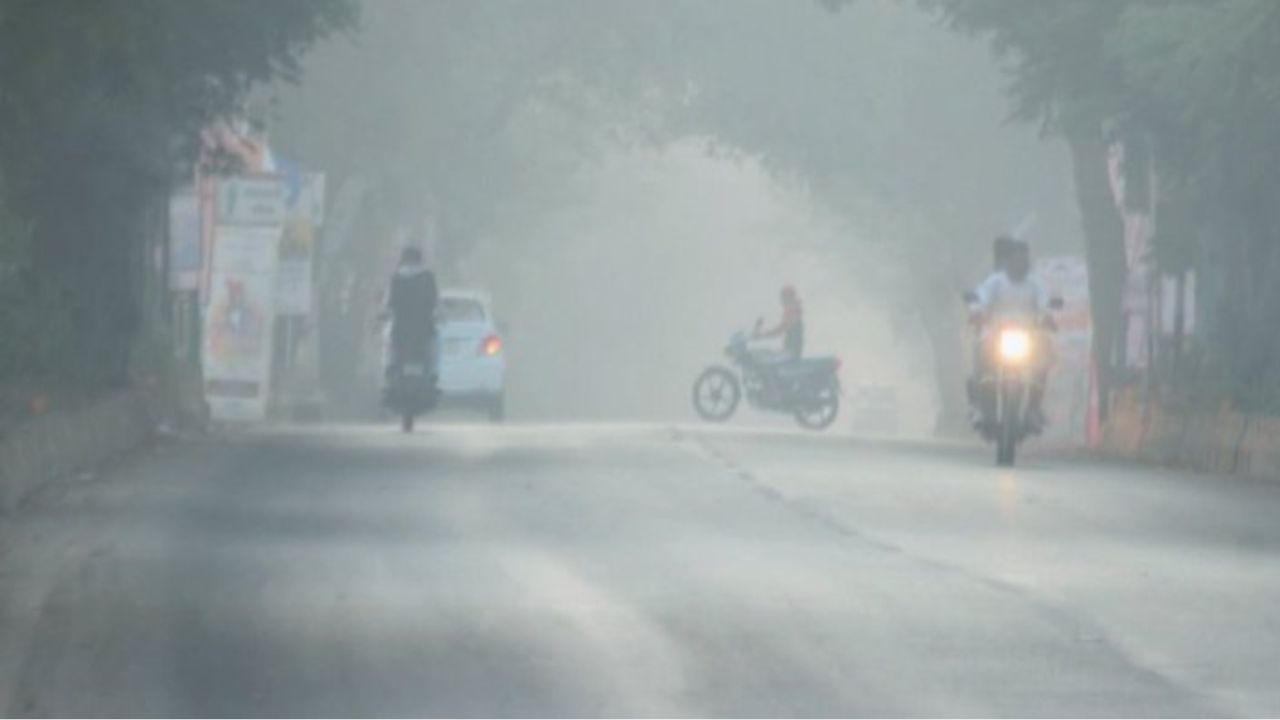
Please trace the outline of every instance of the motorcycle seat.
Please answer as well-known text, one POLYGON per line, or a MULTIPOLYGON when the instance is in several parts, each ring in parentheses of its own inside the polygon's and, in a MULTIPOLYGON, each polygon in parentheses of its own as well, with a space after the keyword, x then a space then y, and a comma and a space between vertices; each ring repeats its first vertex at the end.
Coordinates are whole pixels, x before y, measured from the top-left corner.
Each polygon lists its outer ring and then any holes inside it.
POLYGON ((817 357, 803 358, 783 364, 778 370, 784 374, 805 374, 823 372, 834 372, 838 364, 838 358, 826 356, 828 357, 817 357))

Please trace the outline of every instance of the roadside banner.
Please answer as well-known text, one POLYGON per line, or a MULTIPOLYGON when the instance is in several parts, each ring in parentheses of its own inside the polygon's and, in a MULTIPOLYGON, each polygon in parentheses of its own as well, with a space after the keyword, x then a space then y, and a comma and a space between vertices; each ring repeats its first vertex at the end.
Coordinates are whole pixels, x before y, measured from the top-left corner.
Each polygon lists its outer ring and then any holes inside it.
POLYGON ((222 178, 217 185, 217 222, 222 225, 282 226, 286 220, 288 188, 284 178, 270 175, 222 178))
POLYGON ((276 310, 279 315, 308 315, 312 312, 313 269, 316 241, 317 220, 323 217, 323 175, 301 175, 298 190, 292 197, 292 203, 287 209, 287 217, 280 240, 279 259, 276 289, 276 310), (317 193, 321 194, 320 199, 312 196, 317 193))
POLYGON ((204 318, 203 355, 206 395, 213 419, 232 421, 260 421, 266 418, 271 368, 273 322, 275 314, 275 288, 280 227, 276 226, 245 226, 221 225, 216 228, 211 264, 209 299, 204 318))
POLYGON ((199 287, 203 262, 203 249, 201 243, 201 222, 199 200, 195 187, 188 186, 177 190, 171 195, 169 211, 169 288, 174 291, 193 291, 199 287))
POLYGON ((1055 337, 1055 360, 1050 373, 1048 393, 1045 402, 1049 423, 1043 439, 1052 444, 1079 446, 1086 443, 1090 409, 1091 377, 1091 320, 1088 289, 1088 275, 1085 260, 1079 257, 1066 256, 1044 258, 1036 263, 1035 273, 1050 296, 1062 298, 1065 307, 1056 314, 1058 331, 1055 337))

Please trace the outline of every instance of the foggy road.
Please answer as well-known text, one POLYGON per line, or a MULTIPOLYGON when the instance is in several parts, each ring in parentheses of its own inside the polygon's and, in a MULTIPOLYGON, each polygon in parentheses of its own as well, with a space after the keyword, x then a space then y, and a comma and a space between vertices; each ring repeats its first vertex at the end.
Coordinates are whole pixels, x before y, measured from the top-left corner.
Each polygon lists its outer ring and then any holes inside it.
POLYGON ((209 438, 158 449, 92 480, 67 483, 0 524, 0 715, 17 715, 416 715, 1206 715, 1280 714, 1280 488, 1258 483, 1031 455, 1017 470, 996 470, 978 448, 886 443, 784 432, 620 425, 616 426, 435 426, 407 438, 386 428, 316 427, 209 438))

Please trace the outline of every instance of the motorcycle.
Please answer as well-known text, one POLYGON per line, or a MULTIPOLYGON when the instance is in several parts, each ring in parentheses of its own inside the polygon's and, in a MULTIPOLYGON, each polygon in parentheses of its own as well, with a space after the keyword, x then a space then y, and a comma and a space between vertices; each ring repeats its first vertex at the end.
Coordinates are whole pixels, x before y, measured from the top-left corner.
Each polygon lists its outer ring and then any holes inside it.
POLYGON ((835 357, 807 358, 791 361, 778 361, 765 352, 750 348, 748 333, 736 332, 724 351, 732 366, 712 365, 700 374, 693 385, 692 398, 695 410, 704 421, 719 423, 725 422, 733 415, 744 396, 751 406, 768 411, 792 414, 800 426, 812 430, 824 430, 834 422, 838 414, 841 390, 838 375, 841 364, 835 357))
POLYGON ((430 371, 426 364, 410 362, 392 367, 388 373, 388 380, 384 403, 400 417, 402 430, 407 433, 413 431, 417 417, 433 410, 439 402, 440 392, 437 386, 437 375, 430 371))
MULTIPOLYGON (((1029 419, 1031 393, 1037 375, 1049 361, 1050 344, 1047 339, 1055 327, 1051 317, 1039 323, 1023 322, 1007 322, 994 329, 981 348, 985 362, 985 371, 978 379, 978 393, 980 420, 978 430, 986 441, 994 444, 996 465, 1003 467, 1014 466, 1019 445, 1025 440, 1041 431, 1029 419)), ((1063 301, 1055 297, 1049 304, 1049 309, 1055 311, 1062 309, 1063 301)), ((966 293, 965 302, 972 302, 975 296, 966 293)))
POLYGON ((437 363, 433 362, 438 350, 437 343, 433 341, 428 347, 401 362, 392 362, 390 327, 388 323, 384 328, 384 353, 386 368, 386 382, 383 394, 383 404, 400 417, 402 430, 408 434, 414 430, 417 417, 435 409, 442 397, 438 385, 437 363))

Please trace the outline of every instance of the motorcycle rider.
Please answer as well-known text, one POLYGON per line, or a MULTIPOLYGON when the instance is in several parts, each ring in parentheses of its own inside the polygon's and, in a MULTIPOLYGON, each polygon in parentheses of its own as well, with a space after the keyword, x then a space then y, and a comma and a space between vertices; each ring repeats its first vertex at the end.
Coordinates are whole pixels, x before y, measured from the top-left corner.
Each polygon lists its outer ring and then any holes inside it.
POLYGON ((992 272, 975 289, 975 299, 983 286, 993 282, 994 276, 1006 274, 1008 259, 1020 242, 1008 235, 1000 235, 993 240, 992 247, 993 265, 992 272))
POLYGON ((406 363, 418 362, 427 365, 435 333, 435 315, 439 297, 435 276, 424 264, 422 252, 418 247, 409 246, 402 250, 398 264, 391 280, 386 309, 384 315, 391 320, 391 338, 389 374, 406 363))
POLYGON ((775 327, 763 331, 757 328, 753 335, 754 339, 768 339, 778 337, 783 337, 782 348, 776 361, 782 363, 798 360, 803 356, 804 332, 803 309, 794 285, 787 284, 781 289, 779 297, 782 310, 781 319, 775 327))
POLYGON ((972 372, 966 384, 967 397, 969 401, 972 424, 976 427, 982 422, 980 390, 981 374, 985 360, 983 355, 984 349, 982 321, 983 315, 978 307, 979 297, 979 289, 993 282, 994 277, 1005 273, 1007 261, 1017 242, 1012 236, 1002 234, 992 241, 993 270, 974 291, 967 293, 971 322, 975 330, 972 351, 972 372))
MULTIPOLYGON (((1038 347, 1048 348, 1048 339, 1041 330, 1049 323, 1049 305, 1047 296, 1041 285, 1030 276, 1031 266, 1030 246, 1024 241, 1016 240, 1007 246, 1003 271, 991 274, 977 290, 971 309, 973 323, 981 328, 980 335, 984 343, 989 337, 992 329, 1006 322, 1018 323, 1032 329, 1038 347)), ((1034 432, 1042 429, 1044 423, 1043 402, 1047 384, 1048 361, 1045 353, 1040 353, 1040 360, 1034 369, 1032 385, 1028 399, 1028 425, 1034 432)), ((987 359, 985 353, 979 353, 980 365, 974 374, 980 378, 986 370, 987 359)))

